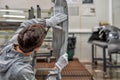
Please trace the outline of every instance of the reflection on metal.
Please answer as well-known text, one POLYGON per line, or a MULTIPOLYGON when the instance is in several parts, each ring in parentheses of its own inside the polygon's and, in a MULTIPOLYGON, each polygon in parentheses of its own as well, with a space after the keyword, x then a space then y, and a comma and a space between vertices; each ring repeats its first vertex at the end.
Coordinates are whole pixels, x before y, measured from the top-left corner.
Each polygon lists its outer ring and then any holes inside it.
POLYGON ((116 27, 112 26, 108 29, 110 30, 111 29, 110 33, 109 34, 109 38, 108 47, 108 51, 109 53, 120 52, 120 29, 116 27))

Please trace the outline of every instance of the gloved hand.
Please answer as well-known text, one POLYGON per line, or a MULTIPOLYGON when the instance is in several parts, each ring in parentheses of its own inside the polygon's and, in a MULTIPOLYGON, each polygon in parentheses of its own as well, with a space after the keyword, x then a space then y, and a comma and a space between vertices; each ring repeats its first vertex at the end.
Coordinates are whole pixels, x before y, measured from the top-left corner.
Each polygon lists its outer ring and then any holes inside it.
POLYGON ((62 30, 62 27, 60 26, 55 26, 55 28, 62 30))
POLYGON ((68 54, 66 53, 61 56, 60 57, 56 63, 54 64, 59 68, 60 72, 61 72, 61 71, 68 63, 68 54))
POLYGON ((56 25, 66 20, 67 19, 67 15, 66 14, 58 13, 57 14, 53 16, 49 19, 46 19, 46 26, 51 26, 49 27, 57 28, 56 25))
POLYGON ((58 69, 57 69, 53 71, 51 71, 49 72, 47 80, 61 80, 61 75, 58 69))

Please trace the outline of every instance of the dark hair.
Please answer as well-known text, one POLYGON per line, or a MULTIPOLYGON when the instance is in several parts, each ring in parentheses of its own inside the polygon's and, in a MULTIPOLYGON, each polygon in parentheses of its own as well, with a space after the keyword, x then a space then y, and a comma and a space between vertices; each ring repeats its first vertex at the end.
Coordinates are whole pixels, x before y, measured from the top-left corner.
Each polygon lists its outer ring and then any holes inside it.
POLYGON ((19 47, 24 53, 31 52, 36 48, 41 46, 42 43, 47 33, 45 29, 42 25, 38 24, 34 24, 34 25, 29 26, 25 28, 19 33, 18 37, 18 41, 19 47))

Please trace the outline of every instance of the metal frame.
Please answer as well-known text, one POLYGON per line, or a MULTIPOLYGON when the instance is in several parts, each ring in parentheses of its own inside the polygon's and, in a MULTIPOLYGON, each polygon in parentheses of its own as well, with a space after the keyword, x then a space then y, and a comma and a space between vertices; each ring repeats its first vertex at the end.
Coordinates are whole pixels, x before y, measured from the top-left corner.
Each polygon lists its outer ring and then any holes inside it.
MULTIPOLYGON (((97 60, 102 60, 103 62, 103 70, 104 74, 107 74, 107 68, 120 68, 120 65, 112 64, 112 54, 117 54, 115 53, 108 53, 109 55, 108 54, 109 58, 106 57, 107 53, 106 54, 106 50, 108 47, 108 43, 106 42, 97 41, 93 41, 91 42, 92 46, 91 44, 92 50, 92 63, 96 63, 97 60), (101 47, 103 50, 103 58, 102 59, 100 58, 96 58, 95 55, 96 54, 95 50, 95 46, 101 47)), ((119 53, 118 52, 118 54, 119 54, 119 53)))
POLYGON ((106 55, 107 43, 98 41, 94 41, 90 44, 92 44, 92 63, 96 63, 97 65, 96 61, 99 60, 103 60, 103 71, 106 72, 106 58, 107 60, 106 55), (95 46, 101 47, 103 50, 103 58, 96 58, 95 55, 96 54, 95 50, 95 46))

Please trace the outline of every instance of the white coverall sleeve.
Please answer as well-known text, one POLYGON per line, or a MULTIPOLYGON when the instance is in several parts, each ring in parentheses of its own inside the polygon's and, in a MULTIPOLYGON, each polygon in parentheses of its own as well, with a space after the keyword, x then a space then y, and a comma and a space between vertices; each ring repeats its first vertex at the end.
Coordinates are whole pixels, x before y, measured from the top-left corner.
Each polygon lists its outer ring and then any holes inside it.
POLYGON ((47 80, 57 80, 57 78, 58 76, 61 80, 61 72, 64 67, 68 64, 68 55, 69 54, 65 53, 61 56, 60 57, 56 63, 54 64, 59 68, 53 71, 51 71, 49 72, 47 80))
MULTIPOLYGON (((57 14, 48 19, 46 19, 46 26, 49 26, 54 28, 58 28, 57 24, 58 24, 65 21, 66 19, 67 21, 67 15, 62 13, 57 13, 57 14)), ((60 27, 60 26, 59 25, 59 27, 60 27)))
POLYGON ((29 69, 25 68, 23 69, 20 71, 18 71, 20 72, 16 74, 15 77, 16 77, 15 80, 36 80, 34 72, 33 73, 32 69, 29 69))
POLYGON ((54 64, 59 68, 60 72, 61 72, 61 71, 68 63, 68 55, 69 54, 65 53, 61 56, 60 57, 56 63, 54 64))

